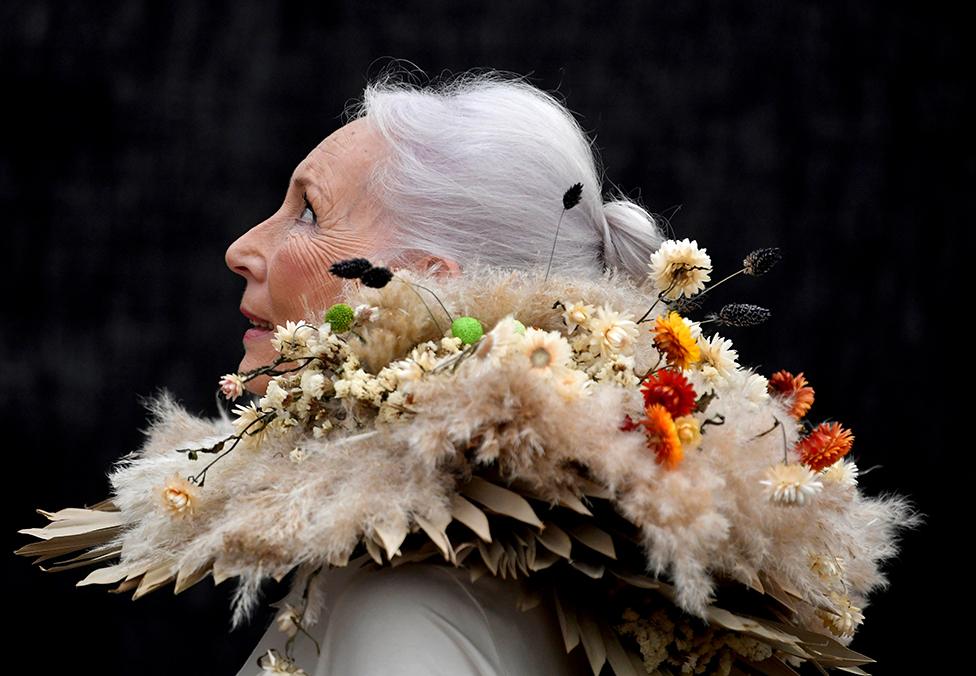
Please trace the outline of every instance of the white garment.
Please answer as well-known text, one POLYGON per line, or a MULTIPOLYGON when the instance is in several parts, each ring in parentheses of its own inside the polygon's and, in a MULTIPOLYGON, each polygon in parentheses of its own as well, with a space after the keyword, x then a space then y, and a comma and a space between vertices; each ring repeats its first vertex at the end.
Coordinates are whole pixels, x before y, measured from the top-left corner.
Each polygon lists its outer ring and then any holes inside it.
MULTIPOLYGON (((516 608, 518 587, 525 580, 499 579, 487 573, 472 583, 467 570, 444 563, 409 563, 375 570, 359 569, 358 565, 365 557, 351 561, 349 567, 324 570, 319 576, 325 587, 325 607, 318 622, 309 631, 321 645, 321 654, 317 656, 313 642, 300 631, 293 645, 293 658, 311 676, 519 676, 535 674, 581 676, 591 673, 581 645, 567 655, 551 597, 525 613, 516 608)), ((262 673, 256 660, 274 646, 282 655, 287 637, 273 622, 237 676, 255 676, 262 673)))

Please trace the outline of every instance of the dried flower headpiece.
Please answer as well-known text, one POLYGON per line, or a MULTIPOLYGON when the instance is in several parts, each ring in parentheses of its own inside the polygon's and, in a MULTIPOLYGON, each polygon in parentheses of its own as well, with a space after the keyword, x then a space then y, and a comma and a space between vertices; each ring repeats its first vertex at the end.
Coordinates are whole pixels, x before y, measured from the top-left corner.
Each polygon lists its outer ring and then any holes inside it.
MULTIPOLYGON (((742 268, 713 284, 711 258, 694 240, 666 240, 648 261, 648 281, 657 292, 619 280, 584 281, 550 273, 521 273, 476 266, 455 278, 430 279, 356 258, 334 262, 329 273, 349 281, 348 297, 316 316, 277 326, 271 343, 279 355, 272 364, 219 378, 218 393, 231 402, 244 396, 246 382, 262 374, 271 377, 264 394, 213 421, 192 416, 165 395, 153 401, 155 419, 143 448, 123 458, 110 476, 114 495, 91 508, 41 512, 54 523, 20 531, 42 539, 16 551, 40 560, 84 551, 49 571, 120 558, 117 564, 95 570, 79 584, 115 584, 140 596, 174 580, 177 592, 213 573, 215 583, 239 575, 233 625, 251 616, 262 579, 296 573, 277 622, 289 638, 285 654, 270 650, 258 663, 271 673, 301 673, 290 647, 318 618, 313 584, 324 567, 350 565, 393 566, 437 557, 470 570, 471 576, 528 577, 533 592, 518 601, 526 609, 552 594, 568 651, 582 644, 595 675, 608 663, 615 674, 698 672, 784 674, 805 663, 857 673, 870 659, 848 648, 872 590, 884 584, 880 562, 893 555, 897 531, 920 523, 907 500, 896 496, 868 497, 859 492, 850 431, 837 422, 807 423, 815 392, 803 375, 781 370, 767 378, 740 364, 731 339, 703 332, 706 324, 747 328, 769 320, 769 309, 745 303, 727 304, 698 322, 689 317, 712 289, 738 275, 763 277, 782 259, 778 248, 756 249, 744 258, 742 268)), ((577 183, 563 195, 563 213, 578 204, 584 187, 577 183)))

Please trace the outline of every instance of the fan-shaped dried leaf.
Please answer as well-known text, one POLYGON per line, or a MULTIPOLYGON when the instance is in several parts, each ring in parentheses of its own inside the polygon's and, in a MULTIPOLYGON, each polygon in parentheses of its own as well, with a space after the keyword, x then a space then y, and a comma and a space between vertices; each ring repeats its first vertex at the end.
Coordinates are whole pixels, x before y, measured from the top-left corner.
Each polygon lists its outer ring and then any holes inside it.
POLYGON ((543 525, 529 503, 520 495, 511 490, 490 482, 474 474, 469 482, 461 488, 461 493, 480 503, 494 511, 541 528, 543 525))

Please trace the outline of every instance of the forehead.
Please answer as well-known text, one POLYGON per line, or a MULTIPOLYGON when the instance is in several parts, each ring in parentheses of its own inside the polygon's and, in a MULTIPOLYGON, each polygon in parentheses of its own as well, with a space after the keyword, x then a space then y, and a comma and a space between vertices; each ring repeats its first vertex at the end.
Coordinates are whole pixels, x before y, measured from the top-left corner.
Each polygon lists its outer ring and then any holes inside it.
POLYGON ((338 129, 318 144, 298 165, 292 175, 292 182, 301 185, 322 180, 324 176, 344 176, 350 178, 361 175, 375 162, 382 146, 379 134, 368 125, 365 119, 361 118, 349 123, 338 129))

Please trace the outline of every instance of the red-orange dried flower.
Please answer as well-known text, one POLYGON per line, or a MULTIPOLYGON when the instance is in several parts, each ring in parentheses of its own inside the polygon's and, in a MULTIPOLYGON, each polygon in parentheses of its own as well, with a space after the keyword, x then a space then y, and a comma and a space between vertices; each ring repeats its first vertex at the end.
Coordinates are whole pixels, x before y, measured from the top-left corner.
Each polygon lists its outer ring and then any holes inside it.
POLYGON ((675 423, 667 409, 663 405, 654 403, 648 406, 645 411, 646 415, 641 421, 645 428, 648 447, 655 451, 657 462, 673 470, 683 459, 683 451, 675 423))
POLYGON ((802 462, 815 471, 819 471, 832 465, 850 451, 853 443, 854 437, 850 430, 841 427, 839 422, 820 424, 797 444, 797 450, 800 455, 802 462))
POLYGON ((802 372, 795 376, 786 370, 779 370, 769 378, 767 389, 770 394, 779 395, 785 398, 792 398, 793 404, 789 414, 793 417, 799 419, 805 416, 814 402, 814 389, 808 385, 802 372))
POLYGON ((655 403, 663 405, 674 419, 690 414, 694 410, 697 399, 697 395, 692 385, 680 371, 669 369, 662 369, 648 376, 641 384, 641 390, 644 397, 645 407, 655 403))

